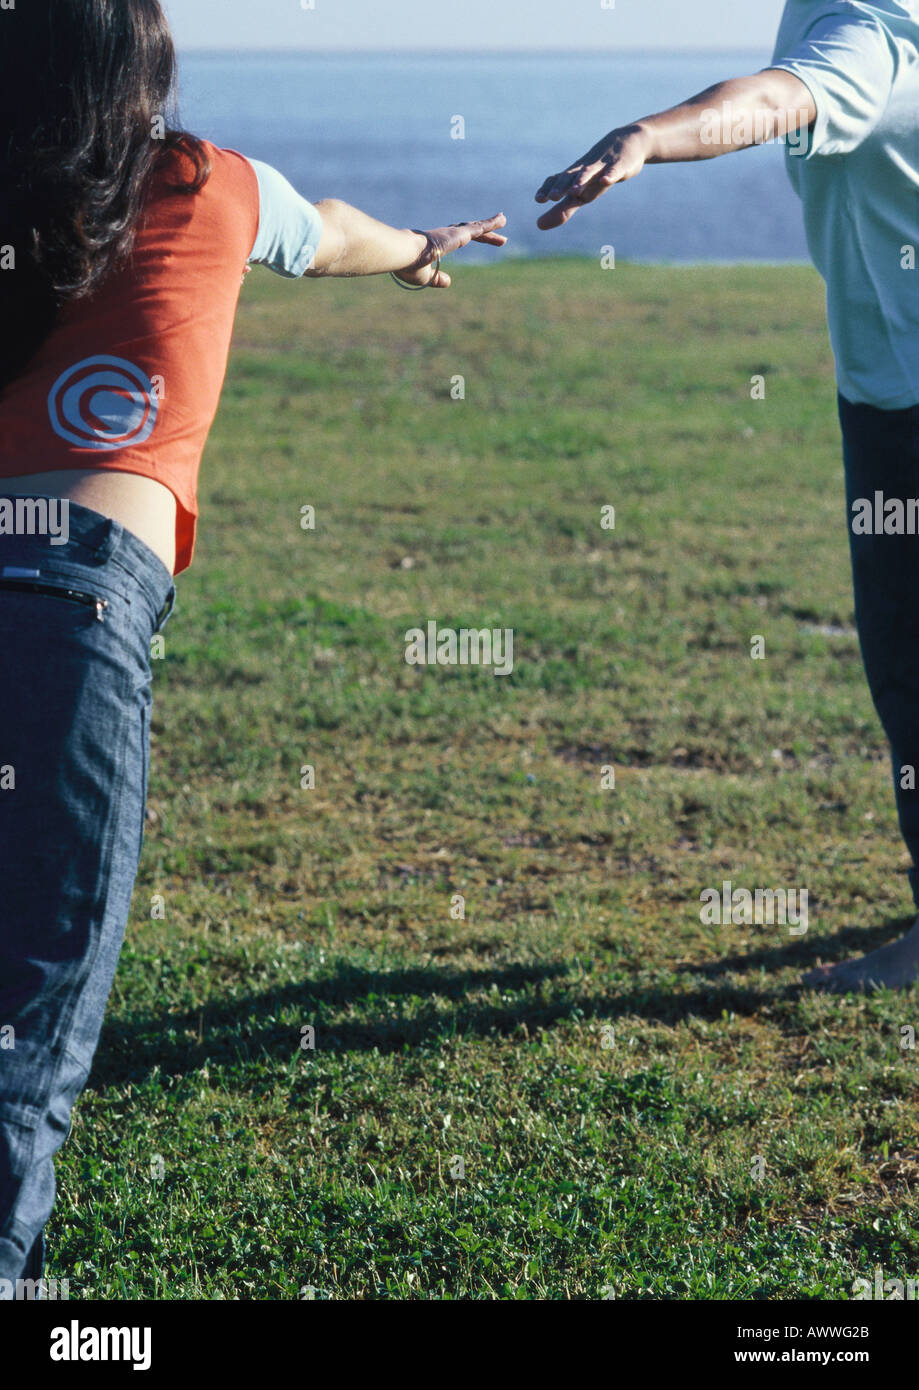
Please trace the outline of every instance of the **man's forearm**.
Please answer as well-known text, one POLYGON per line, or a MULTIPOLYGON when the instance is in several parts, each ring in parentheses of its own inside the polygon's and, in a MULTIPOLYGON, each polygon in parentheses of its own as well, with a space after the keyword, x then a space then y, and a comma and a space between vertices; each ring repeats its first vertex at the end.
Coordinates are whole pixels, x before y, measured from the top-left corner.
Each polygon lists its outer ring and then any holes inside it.
POLYGON ((322 218, 323 232, 312 266, 306 273, 311 276, 363 276, 403 270, 417 263, 428 246, 426 237, 413 231, 396 229, 339 200, 330 199, 318 202, 316 206, 322 218))
POLYGON ((794 75, 778 69, 768 69, 760 73, 719 83, 678 106, 635 122, 635 129, 643 134, 649 148, 645 163, 683 162, 709 159, 733 151, 805 131, 815 119, 816 107, 808 88, 794 75))

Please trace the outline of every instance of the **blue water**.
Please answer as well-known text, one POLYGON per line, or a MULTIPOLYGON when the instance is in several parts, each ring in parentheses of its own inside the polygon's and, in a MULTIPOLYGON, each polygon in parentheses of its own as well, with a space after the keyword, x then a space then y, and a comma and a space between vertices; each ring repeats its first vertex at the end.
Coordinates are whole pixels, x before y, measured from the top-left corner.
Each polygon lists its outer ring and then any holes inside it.
MULTIPOLYGON (((542 179, 567 165, 610 128, 675 103, 725 77, 758 70, 768 62, 768 53, 683 56, 564 56, 184 55, 182 62, 181 115, 185 125, 216 142, 276 165, 307 198, 340 197, 395 225, 430 226, 506 211, 515 255, 598 254, 602 246, 614 245, 617 258, 651 261, 805 260, 807 255, 799 204, 786 180, 781 147, 752 149, 694 165, 655 166, 607 195, 560 230, 544 234, 534 224, 541 210, 532 199, 542 179), (465 119, 465 140, 451 139, 451 119, 458 114, 465 119)), ((475 247, 472 254, 486 260, 490 253, 475 247)))

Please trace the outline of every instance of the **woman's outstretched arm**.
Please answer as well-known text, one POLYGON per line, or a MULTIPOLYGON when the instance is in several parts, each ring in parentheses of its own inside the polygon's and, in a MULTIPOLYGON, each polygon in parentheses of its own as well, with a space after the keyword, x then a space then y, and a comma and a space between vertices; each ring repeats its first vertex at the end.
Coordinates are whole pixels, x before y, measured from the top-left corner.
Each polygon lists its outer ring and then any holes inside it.
POLYGON ((328 199, 315 203, 322 220, 322 234, 311 265, 306 274, 315 277, 331 276, 344 277, 396 272, 409 283, 437 288, 449 288, 451 278, 442 270, 433 276, 433 262, 475 241, 498 247, 503 246, 508 239, 498 231, 507 221, 502 213, 488 219, 439 228, 425 233, 390 227, 343 201, 328 199))
POLYGON ((790 138, 809 129, 818 115, 814 98, 805 83, 788 71, 769 68, 755 74, 722 82, 670 109, 613 130, 566 170, 546 179, 536 195, 536 201, 557 203, 537 223, 545 231, 565 224, 580 207, 595 200, 615 184, 635 177, 646 164, 708 159, 783 136, 790 138))

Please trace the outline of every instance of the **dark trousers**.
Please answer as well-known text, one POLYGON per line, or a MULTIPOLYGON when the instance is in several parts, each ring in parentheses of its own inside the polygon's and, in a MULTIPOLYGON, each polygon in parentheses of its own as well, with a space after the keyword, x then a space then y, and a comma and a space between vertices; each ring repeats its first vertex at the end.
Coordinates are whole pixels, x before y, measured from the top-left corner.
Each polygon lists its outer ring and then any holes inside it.
POLYGON ((54 1155, 68 1134, 72 1108, 88 1078, 123 937, 143 835, 151 704, 150 639, 166 618, 175 593, 170 574, 151 551, 118 523, 71 503, 69 541, 59 546, 39 534, 3 534, 0 543, 0 1030, 0 1299, 16 1298, 17 1281, 42 1275, 43 1231, 55 1198, 54 1155))
POLYGON ((870 692, 891 747, 895 791, 901 829, 913 863, 910 878, 914 899, 919 906, 919 789, 919 730, 919 534, 877 534, 877 525, 865 535, 853 531, 853 504, 864 498, 871 504, 871 521, 893 529, 897 522, 883 504, 895 498, 903 502, 906 523, 910 521, 910 499, 919 500, 919 404, 902 410, 887 411, 852 403, 839 396, 839 409, 843 435, 850 544, 854 581, 856 621, 870 692))

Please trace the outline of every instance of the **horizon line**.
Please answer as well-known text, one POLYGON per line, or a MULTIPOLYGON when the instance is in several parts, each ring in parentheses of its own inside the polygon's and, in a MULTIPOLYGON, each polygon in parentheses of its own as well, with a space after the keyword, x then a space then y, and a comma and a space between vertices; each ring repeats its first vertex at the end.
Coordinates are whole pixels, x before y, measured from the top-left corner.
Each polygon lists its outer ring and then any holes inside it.
POLYGON ((198 45, 178 45, 178 53, 198 56, 285 57, 324 56, 328 55, 357 57, 370 56, 413 57, 527 57, 560 56, 570 57, 661 56, 677 57, 716 54, 720 55, 747 54, 760 50, 760 45, 753 44, 744 46, 687 46, 677 49, 660 46, 610 47, 548 47, 503 49, 497 48, 418 48, 313 46, 309 47, 243 47, 236 45, 221 47, 198 45))

